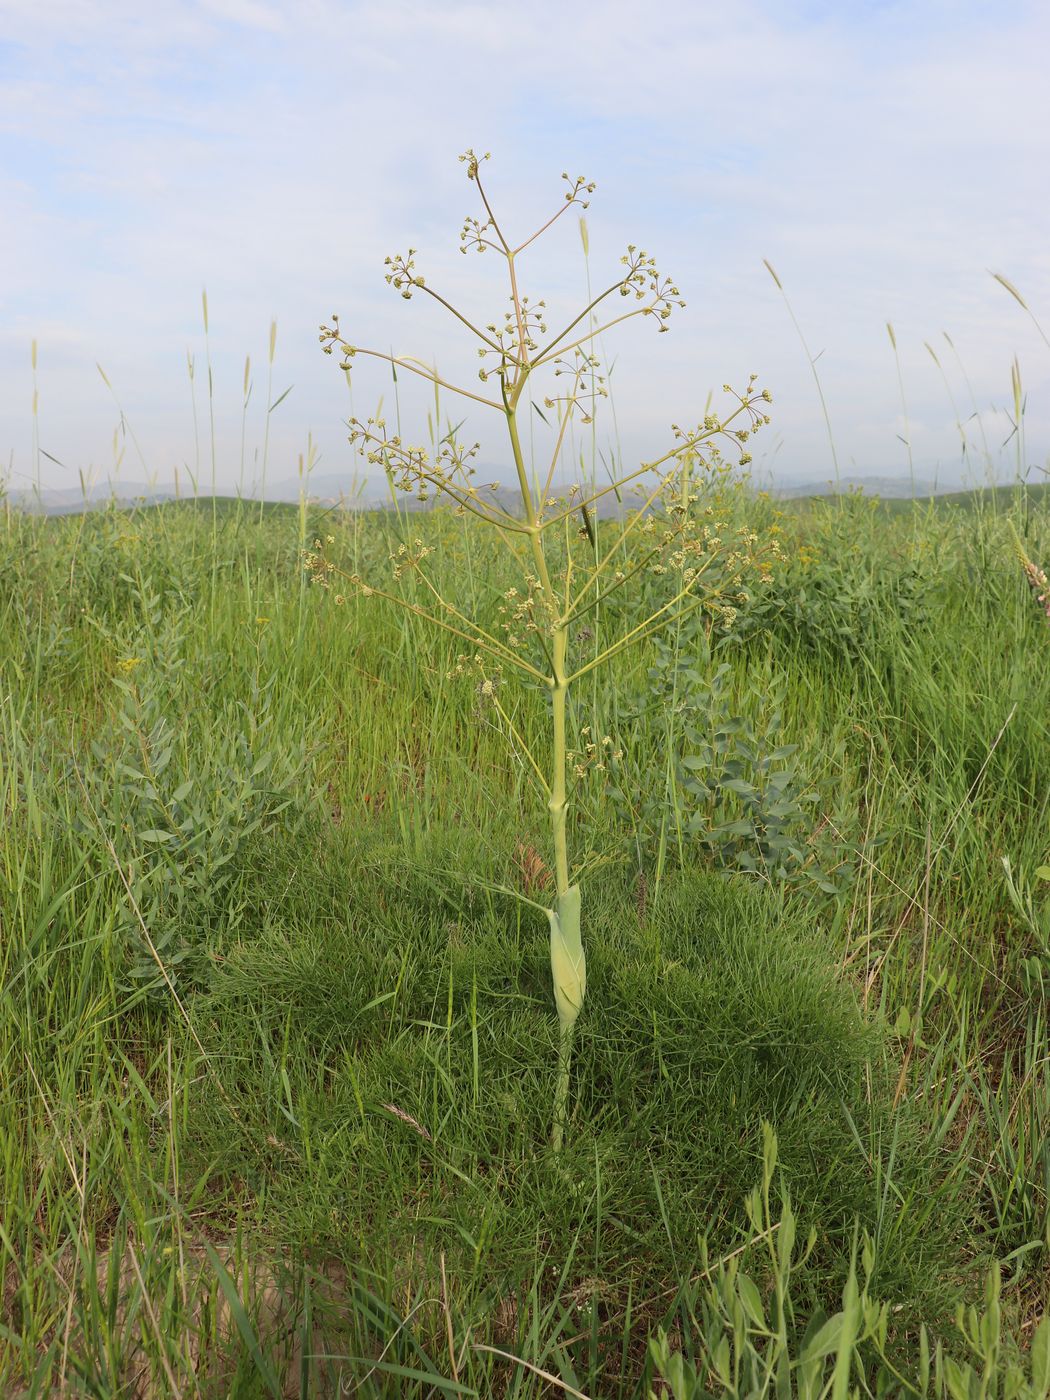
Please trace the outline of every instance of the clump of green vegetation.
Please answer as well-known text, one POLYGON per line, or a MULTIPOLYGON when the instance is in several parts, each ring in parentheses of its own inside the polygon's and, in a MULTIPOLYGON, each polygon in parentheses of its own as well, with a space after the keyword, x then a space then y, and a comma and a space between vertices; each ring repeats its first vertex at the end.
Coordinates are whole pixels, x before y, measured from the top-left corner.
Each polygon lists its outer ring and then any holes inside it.
MULTIPOLYGON (((930 560, 927 626, 880 614, 862 664, 848 670, 800 637, 675 630, 618 653, 592 723, 653 763, 651 839, 633 841, 636 817, 605 796, 614 772, 579 781, 575 840, 604 866, 591 898, 590 1011, 576 1028, 577 1091, 558 1171, 546 1160, 550 1058, 557 1050, 542 916, 502 887, 544 904, 553 876, 539 852, 533 787, 493 708, 464 708, 457 639, 417 627, 412 614, 348 598, 348 628, 327 626, 329 598, 301 587, 298 513, 188 504, 47 521, 11 514, 0 544, 4 591, 0 994, 3 1385, 10 1391, 114 1393, 141 1374, 163 1393, 331 1393, 342 1382, 377 1395, 544 1393, 543 1370, 588 1396, 639 1396, 694 1369, 704 1390, 722 1393, 720 1340, 748 1285, 724 1280, 718 1260, 753 1281, 768 1326, 779 1290, 791 1298, 786 1347, 752 1318, 741 1337, 741 1367, 807 1369, 819 1321, 842 1312, 854 1251, 857 1296, 888 1309, 884 1341, 864 1323, 850 1346, 852 1384, 886 1366, 921 1391, 920 1328, 929 1336, 931 1386, 957 1362, 1005 1380, 1035 1334, 1048 1249, 1045 926, 1046 798, 1045 621, 1016 565, 1007 516, 951 508, 869 513, 873 550, 930 560), (720 844, 724 799, 680 792, 698 715, 772 722, 759 697, 778 696, 777 759, 815 799, 798 805, 789 834, 811 869, 841 849, 853 854, 835 895, 763 855, 758 828, 720 844), (747 1205, 762 1176, 763 1122, 778 1134, 777 1190, 789 1192, 800 1241, 785 1285, 747 1205), (623 700, 711 655, 721 698, 626 712, 623 700), (113 592, 96 569, 106 548, 126 549, 128 584, 113 592), (1002 1324, 982 1323, 978 1356, 953 1315, 971 1302, 1002 1324), (978 1300, 993 1260, 1001 1264, 997 1314, 978 1300), (152 779, 140 749, 172 756, 152 779)), ((312 514, 311 529, 360 566, 396 554, 405 528, 432 542, 438 588, 452 587, 468 549, 480 598, 499 599, 510 585, 506 557, 484 530, 443 513, 312 514)), ((851 566, 855 527, 831 507, 781 514, 754 500, 797 552, 806 539, 832 570, 851 566)), ((547 731, 549 697, 539 687, 504 693, 507 718, 535 749, 547 731)), ((1033 496, 1023 539, 1031 559, 1050 554, 1050 522, 1033 496)))
POLYGON ((839 1308, 829 1316, 820 1308, 803 1321, 796 1312, 796 1275, 815 1247, 816 1231, 802 1243, 789 1191, 780 1183, 779 1211, 772 1191, 777 1163, 777 1139, 766 1127, 762 1177, 747 1199, 747 1212, 759 1244, 746 1251, 775 1282, 762 1291, 739 1254, 706 1267, 701 1285, 690 1288, 688 1355, 673 1346, 663 1328, 650 1343, 650 1356, 661 1390, 650 1390, 650 1400, 661 1393, 675 1400, 703 1400, 715 1393, 735 1400, 777 1392, 797 1394, 803 1400, 860 1394, 932 1396, 940 1400, 969 1400, 978 1394, 1036 1400, 1050 1392, 1050 1316, 1035 1325, 1028 1362, 1004 1354, 1002 1346, 1002 1275, 997 1265, 988 1272, 982 1307, 958 1308, 959 1351, 952 1355, 920 1325, 915 1354, 902 1362, 889 1345, 891 1309, 872 1291, 873 1250, 867 1233, 859 1250, 855 1239, 839 1308))

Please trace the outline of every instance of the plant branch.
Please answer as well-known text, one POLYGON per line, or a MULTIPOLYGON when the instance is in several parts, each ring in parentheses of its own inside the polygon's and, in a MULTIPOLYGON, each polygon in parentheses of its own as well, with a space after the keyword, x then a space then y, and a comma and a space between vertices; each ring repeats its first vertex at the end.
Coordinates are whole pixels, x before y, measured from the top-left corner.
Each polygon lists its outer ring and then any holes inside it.
MULTIPOLYGON (((592 329, 588 334, 569 344, 560 348, 558 354, 563 355, 576 348, 595 339, 618 324, 640 315, 654 314, 658 300, 644 307, 637 307, 628 312, 592 329)), ((532 363, 535 368, 546 362, 553 345, 540 353, 532 363)))
POLYGON ((578 388, 581 376, 578 369, 573 394, 566 405, 546 480, 542 497, 539 504, 539 512, 541 516, 544 504, 549 495, 557 465, 562 449, 566 432, 576 403, 576 392, 578 388))
POLYGON ((550 787, 531 750, 524 740, 500 703, 497 695, 493 694, 491 698, 494 706, 517 744, 529 762, 535 775, 548 799, 550 796, 550 787))
POLYGON ((699 570, 692 580, 684 587, 666 604, 604 651, 583 666, 568 678, 568 683, 572 684, 599 665, 603 664, 633 642, 639 641, 663 624, 663 620, 679 620, 710 600, 710 596, 698 599, 690 607, 681 609, 672 619, 665 619, 665 615, 681 600, 690 595, 693 585, 701 575, 699 570))
POLYGON ((575 614, 576 607, 593 585, 600 577, 614 555, 622 548, 630 534, 639 527, 645 512, 652 504, 663 488, 667 478, 659 478, 657 484, 639 509, 631 515, 614 544, 591 573, 577 597, 569 615, 575 614))
POLYGON ((507 258, 518 337, 518 374, 514 385, 523 384, 528 373, 529 366, 527 340, 524 317, 518 289, 514 259, 514 255, 508 251, 507 258))
POLYGON ((502 246, 501 251, 509 258, 513 256, 510 246, 503 234, 490 205, 483 187, 480 175, 480 161, 474 170, 474 179, 486 210, 489 220, 499 239, 502 246))
POLYGON ((413 570, 427 587, 444 613, 451 615, 464 625, 472 629, 493 649, 501 648, 510 651, 499 639, 488 632, 472 619, 468 617, 447 601, 439 591, 436 586, 415 559, 408 561, 413 570))
POLYGON ((474 325, 469 319, 464 316, 447 300, 424 283, 420 287, 419 283, 414 284, 418 290, 422 290, 441 304, 480 339, 498 352, 500 348, 497 342, 474 325))
POLYGON ((640 468, 617 479, 581 502, 577 503, 561 514, 541 523, 539 527, 541 531, 557 523, 567 515, 573 514, 583 506, 591 506, 599 500, 660 466, 665 462, 685 453, 725 431, 729 424, 749 405, 745 400, 728 418, 720 422, 718 426, 707 429, 683 441, 677 446, 651 462, 643 464, 640 468))
POLYGON ((589 590, 593 581, 599 574, 595 573, 587 582, 566 615, 566 622, 574 621, 587 613, 611 596, 627 582, 641 571, 660 551, 655 547, 638 563, 613 582, 611 586, 583 607, 578 606, 579 602, 589 590))
POLYGON ((515 256, 526 248, 546 231, 571 207, 577 202, 575 198, 571 200, 566 199, 555 213, 534 233, 520 245, 512 251, 515 256))
POLYGON ((467 494, 461 494, 461 489, 451 484, 437 473, 423 472, 420 477, 457 502, 458 506, 470 512, 487 524, 501 531, 508 530, 523 534, 531 533, 527 526, 523 525, 501 507, 484 501, 474 488, 462 488, 467 494), (493 513, 484 514, 485 510, 493 513))
POLYGON ((605 299, 622 286, 622 282, 617 282, 609 287, 590 302, 575 319, 570 322, 559 334, 541 350, 535 362, 537 364, 543 361, 553 349, 605 299))
POLYGON ((400 357, 366 348, 352 346, 340 339, 339 342, 354 356, 361 354, 381 359, 397 367, 402 367, 418 375, 431 383, 447 389, 452 392, 498 410, 502 408, 499 403, 447 382, 434 373, 420 366, 410 357, 400 357))
POLYGON ((421 606, 390 592, 362 582, 358 577, 333 564, 329 571, 344 578, 364 595, 382 598, 427 621, 496 656, 499 660, 509 662, 549 687, 550 679, 508 647, 494 639, 495 645, 491 644, 467 633, 429 612, 421 606))

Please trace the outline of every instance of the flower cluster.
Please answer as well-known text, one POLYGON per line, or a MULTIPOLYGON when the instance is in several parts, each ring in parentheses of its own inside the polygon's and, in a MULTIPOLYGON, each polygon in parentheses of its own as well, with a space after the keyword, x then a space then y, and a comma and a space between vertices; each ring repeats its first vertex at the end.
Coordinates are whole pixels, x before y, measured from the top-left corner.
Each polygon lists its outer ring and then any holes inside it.
POLYGON ((336 566, 326 557, 324 545, 334 543, 334 536, 328 535, 325 541, 315 537, 312 549, 302 551, 302 563, 311 581, 326 589, 330 588, 332 575, 336 570, 336 566))
POLYGON ((539 347, 535 336, 546 334, 547 328, 544 317, 546 303, 542 299, 533 305, 527 296, 522 296, 512 309, 504 313, 503 327, 491 322, 484 328, 492 338, 488 345, 479 347, 478 354, 483 360, 494 355, 499 362, 494 369, 483 365, 478 376, 484 382, 493 374, 499 373, 512 366, 518 367, 527 359, 527 353, 535 352, 539 347))
POLYGON ((494 667, 479 650, 472 654, 459 652, 453 665, 446 673, 446 679, 450 680, 469 674, 480 676, 481 680, 480 685, 485 696, 492 696, 500 683, 500 668, 497 663, 494 667))
POLYGON ((356 352, 355 348, 350 345, 341 338, 340 319, 338 313, 333 312, 330 318, 330 323, 322 323, 319 329, 319 339, 324 353, 332 355, 336 344, 340 344, 343 357, 343 363, 341 367, 345 370, 349 370, 350 364, 356 352))
POLYGON ((471 248, 480 253, 490 248, 500 251, 498 244, 494 243, 488 235, 493 231, 493 224, 491 219, 482 221, 472 216, 466 216, 460 236, 460 252, 466 255, 471 248))
POLYGON ((468 179, 474 182, 478 179, 480 163, 491 159, 491 152, 486 152, 479 158, 471 147, 465 152, 459 156, 459 162, 466 163, 468 179))
MULTIPOLYGON (((460 237, 460 250, 464 255, 471 248, 480 253, 489 248, 504 252, 509 251, 503 241, 490 212, 489 217, 483 221, 471 216, 465 218, 460 237), (499 243, 493 241, 493 237, 501 239, 499 243)), ((582 176, 572 177, 564 171, 562 177, 569 187, 560 214, 567 206, 578 204, 586 210, 590 201, 580 196, 592 194, 596 188, 596 184, 582 176)), ((479 157, 471 148, 459 156, 460 163, 466 163, 468 179, 480 185, 480 165, 491 157, 489 151, 479 157)))
POLYGON ((396 552, 389 555, 389 559, 393 566, 393 574, 395 579, 400 580, 405 567, 418 569, 423 559, 433 552, 433 547, 425 544, 423 540, 417 537, 411 547, 404 543, 400 544, 396 552))
MULTIPOLYGON (((396 488, 425 503, 433 489, 444 491, 460 505, 479 500, 477 489, 470 482, 476 471, 472 463, 479 450, 480 444, 463 445, 451 434, 442 440, 434 458, 425 448, 404 443, 399 434, 388 434, 385 419, 371 418, 364 421, 351 417, 349 440, 368 464, 381 466, 390 476, 396 488)), ((498 483, 490 483, 490 489, 496 489, 498 483)))
POLYGON ((1048 620, 1050 620, 1050 582, 1045 571, 1028 559, 1023 557, 1022 564, 1025 575, 1036 601, 1040 605, 1048 620))
POLYGON ((1026 580, 1037 603, 1046 616, 1050 621, 1050 582, 1045 571, 1029 557, 1016 530, 1011 524, 1014 547, 1026 580))
MULTIPOLYGON (((770 417, 764 406, 772 403, 772 397, 768 389, 755 390, 757 376, 753 374, 749 378, 748 386, 742 394, 726 383, 722 390, 736 400, 738 407, 734 410, 733 418, 742 410, 746 417, 747 426, 739 428, 729 427, 729 420, 709 412, 695 429, 685 430, 675 423, 671 427, 676 439, 684 444, 711 437, 716 434, 722 435, 741 449, 755 433, 770 423, 770 417)), ((738 464, 745 467, 753 460, 749 450, 738 450, 738 464)))
POLYGON ((466 676, 473 677, 474 712, 481 715, 486 708, 494 706, 499 709, 498 693, 503 684, 502 666, 479 651, 473 654, 459 653, 453 665, 446 673, 447 681, 466 676))
POLYGON ((617 746, 611 736, 605 735, 600 740, 592 738, 590 725, 581 728, 580 734, 582 745, 581 749, 568 751, 566 757, 572 768, 572 772, 577 779, 582 779, 590 773, 606 773, 609 761, 618 762, 623 759, 623 749, 617 746))
POLYGON ((409 248, 407 256, 399 254, 385 257, 383 264, 391 269, 385 276, 386 282, 401 292, 402 297, 407 300, 412 296, 413 288, 424 288, 424 278, 414 272, 414 256, 417 250, 409 248))
POLYGON ((554 606, 538 578, 528 573, 524 576, 524 591, 512 586, 505 592, 498 610, 502 620, 500 625, 511 647, 519 647, 522 633, 535 633, 542 632, 549 636, 553 631, 556 619, 554 606))
MULTIPOLYGON (((545 408, 552 409, 560 402, 568 412, 585 403, 595 404, 598 399, 608 397, 605 376, 598 373, 600 362, 598 357, 578 347, 574 351, 572 360, 561 357, 551 362, 555 377, 572 376, 572 386, 564 393, 547 395, 544 400, 545 408), (585 391, 583 385, 589 385, 585 391)), ((594 420, 591 412, 582 411, 578 420, 586 426, 594 420)))
POLYGON ((653 298, 653 303, 643 309, 643 314, 654 315, 659 319, 661 332, 666 330, 673 306, 684 308, 685 304, 673 279, 662 277, 657 268, 654 259, 634 245, 628 245, 627 253, 621 258, 621 263, 628 269, 619 284, 620 295, 626 297, 633 293, 636 300, 643 300, 647 294, 653 298))

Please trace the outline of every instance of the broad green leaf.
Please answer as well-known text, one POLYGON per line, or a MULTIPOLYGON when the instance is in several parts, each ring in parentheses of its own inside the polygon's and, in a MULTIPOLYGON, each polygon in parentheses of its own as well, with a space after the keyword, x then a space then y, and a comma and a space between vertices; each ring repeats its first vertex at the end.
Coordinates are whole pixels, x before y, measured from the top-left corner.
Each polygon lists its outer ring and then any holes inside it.
POLYGON ((751 797, 755 795, 757 790, 754 785, 741 778, 732 778, 723 783, 726 788, 745 797, 751 797))
POLYGON ((739 1274, 737 1281, 737 1286, 742 1301, 751 1319, 759 1328, 765 1328, 765 1316, 760 1292, 750 1277, 745 1274, 739 1274))
POLYGON ((813 1337, 806 1341, 804 1348, 804 1352, 807 1357, 820 1358, 826 1357, 837 1349, 842 1332, 843 1322, 843 1313, 839 1312, 832 1316, 821 1326, 813 1337))

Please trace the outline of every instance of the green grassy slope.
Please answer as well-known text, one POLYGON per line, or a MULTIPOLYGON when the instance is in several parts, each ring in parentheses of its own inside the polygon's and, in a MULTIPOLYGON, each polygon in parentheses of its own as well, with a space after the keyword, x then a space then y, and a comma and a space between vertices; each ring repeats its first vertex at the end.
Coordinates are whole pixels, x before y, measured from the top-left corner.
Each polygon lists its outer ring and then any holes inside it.
MULTIPOLYGON (((646 1396, 657 1362, 646 1343, 662 1327, 713 1390, 718 1310, 734 1298, 784 1312, 781 1341, 740 1322, 733 1355, 798 1355, 808 1325, 841 1307, 855 1256, 871 1298, 888 1303, 886 1335, 857 1344, 852 1378, 921 1374, 920 1332, 1001 1379, 1026 1356, 1047 1296, 1050 1085, 1046 1049, 1050 908, 1035 873, 1050 855, 1050 628, 1022 579, 1007 523, 1012 518, 1035 559, 1050 560, 1047 494, 1032 491, 884 510, 858 498, 784 508, 740 497, 733 506, 781 533, 789 562, 723 634, 687 628, 658 648, 622 653, 611 685, 582 690, 573 730, 613 735, 624 756, 610 774, 583 777, 574 794, 578 849, 592 851, 587 929, 592 984, 579 1035, 568 1147, 559 1161, 547 1149, 554 1041, 544 919, 496 885, 543 900, 546 816, 470 678, 453 675, 456 646, 374 600, 335 601, 304 581, 299 547, 321 531, 353 570, 381 569, 399 537, 397 517, 190 503, 45 521, 9 513, 0 524, 0 1388, 5 1394, 207 1394, 542 1395, 568 1385, 592 1396, 646 1396), (727 770, 703 792, 688 789, 688 764, 718 735, 759 803, 749 808, 727 770), (977 1301, 994 1260, 1002 1275, 980 1339, 958 1331, 955 1304, 977 1301), (748 1197, 770 1159, 766 1123, 780 1152, 766 1203, 748 1197), (797 1219, 796 1249, 777 1254, 797 1219)), ((437 513, 410 522, 437 546, 437 571, 484 615, 508 584, 489 544, 437 513)), ((544 695, 507 690, 515 724, 541 734, 544 695)), ((628 609, 602 623, 629 630, 628 609)))

